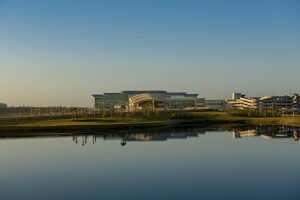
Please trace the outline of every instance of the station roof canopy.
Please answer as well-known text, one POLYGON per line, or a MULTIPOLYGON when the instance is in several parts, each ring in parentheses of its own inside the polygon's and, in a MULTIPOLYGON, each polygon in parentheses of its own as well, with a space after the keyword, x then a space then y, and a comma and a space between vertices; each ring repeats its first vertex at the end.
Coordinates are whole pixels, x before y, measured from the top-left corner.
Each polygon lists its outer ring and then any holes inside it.
POLYGON ((139 94, 131 97, 129 100, 132 104, 143 103, 141 102, 152 101, 156 101, 165 103, 169 103, 166 99, 159 95, 150 93, 142 93, 144 94, 139 94))

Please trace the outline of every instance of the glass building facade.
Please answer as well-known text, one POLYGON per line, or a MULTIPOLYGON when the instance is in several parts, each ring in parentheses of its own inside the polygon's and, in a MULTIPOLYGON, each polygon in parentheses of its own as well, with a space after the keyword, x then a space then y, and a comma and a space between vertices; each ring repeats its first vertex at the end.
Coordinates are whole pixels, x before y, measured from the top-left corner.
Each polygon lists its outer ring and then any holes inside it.
POLYGON ((93 96, 95 100, 95 109, 105 110, 112 109, 116 107, 128 107, 129 99, 133 96, 140 94, 147 93, 159 95, 165 99, 170 103, 170 109, 183 109, 189 107, 195 107, 204 105, 206 99, 202 98, 198 98, 198 94, 189 94, 185 92, 168 92, 161 90, 146 90, 144 91, 122 91, 119 93, 112 93, 94 94, 93 96))
POLYGON ((95 109, 100 109, 105 110, 113 108, 117 106, 127 106, 128 104, 128 96, 124 94, 120 93, 105 93, 101 95, 93 95, 93 96, 95 100, 95 109))
POLYGON ((205 100, 205 104, 209 109, 216 110, 223 110, 224 108, 225 101, 223 100, 205 100))

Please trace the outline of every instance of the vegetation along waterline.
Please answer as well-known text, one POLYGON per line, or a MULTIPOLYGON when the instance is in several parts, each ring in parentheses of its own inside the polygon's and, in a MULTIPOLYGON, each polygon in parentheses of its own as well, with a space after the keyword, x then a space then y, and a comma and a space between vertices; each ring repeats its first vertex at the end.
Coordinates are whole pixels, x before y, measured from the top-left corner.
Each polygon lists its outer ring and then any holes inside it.
POLYGON ((278 116, 270 117, 252 116, 244 115, 244 113, 230 112, 218 112, 214 111, 202 112, 195 112, 191 111, 183 112, 172 112, 144 112, 119 115, 114 115, 110 117, 77 117, 71 116, 33 117, 11 118, 0 118, 0 133, 13 132, 34 132, 38 131, 49 132, 88 131, 96 130, 103 131, 112 131, 117 130, 121 131, 151 129, 161 127, 184 126, 226 126, 230 125, 234 126, 247 125, 279 125, 300 126, 300 115, 290 116, 278 116))

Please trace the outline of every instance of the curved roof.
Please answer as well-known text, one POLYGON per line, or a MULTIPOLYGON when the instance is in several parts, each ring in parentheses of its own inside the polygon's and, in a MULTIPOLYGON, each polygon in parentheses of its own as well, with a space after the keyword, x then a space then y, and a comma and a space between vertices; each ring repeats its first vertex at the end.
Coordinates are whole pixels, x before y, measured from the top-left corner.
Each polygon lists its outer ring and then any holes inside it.
POLYGON ((129 99, 130 102, 136 104, 134 103, 138 103, 148 101, 157 101, 161 102, 168 103, 168 101, 166 99, 159 95, 150 93, 142 93, 144 94, 140 94, 133 96, 130 98, 129 99))
POLYGON ((271 99, 273 98, 270 96, 263 96, 265 97, 261 97, 260 100, 264 100, 271 99))

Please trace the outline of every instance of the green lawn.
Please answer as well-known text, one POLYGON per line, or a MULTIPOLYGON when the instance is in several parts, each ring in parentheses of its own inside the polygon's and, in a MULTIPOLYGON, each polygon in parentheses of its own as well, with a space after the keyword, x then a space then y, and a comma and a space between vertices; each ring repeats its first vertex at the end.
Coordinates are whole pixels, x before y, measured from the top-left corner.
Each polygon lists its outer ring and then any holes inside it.
POLYGON ((289 125, 300 126, 300 116, 290 117, 262 118, 253 118, 234 115, 226 112, 162 112, 158 113, 145 114, 124 118, 99 118, 95 119, 91 118, 65 119, 28 119, 24 120, 20 119, 12 119, 9 121, 0 121, 0 127, 35 127, 58 126, 75 126, 86 125, 95 126, 107 125, 130 124, 154 123, 165 122, 175 122, 179 120, 181 121, 186 120, 184 121, 196 120, 196 123, 211 124, 234 123, 234 124, 273 125, 289 125))
POLYGON ((249 119, 249 123, 255 124, 270 125, 287 125, 296 126, 300 126, 300 116, 293 116, 295 117, 290 116, 289 117, 285 117, 267 118, 255 118, 249 119))

